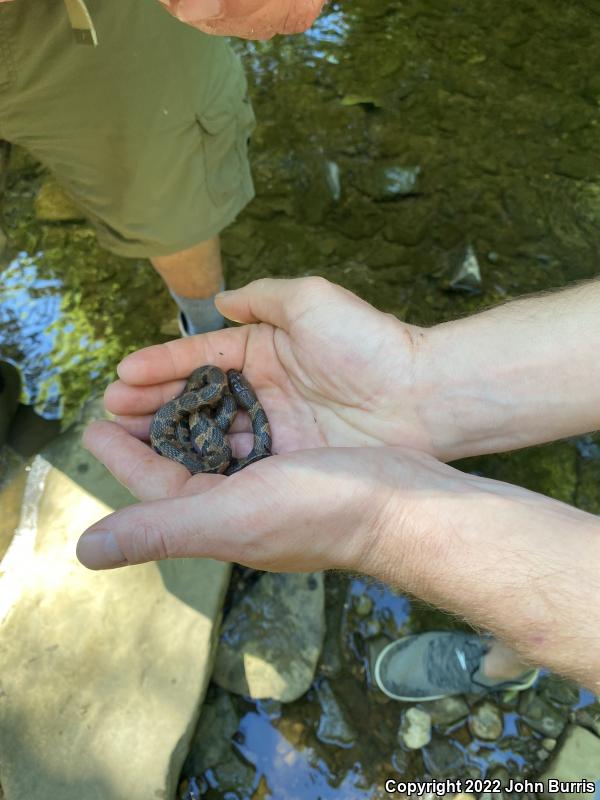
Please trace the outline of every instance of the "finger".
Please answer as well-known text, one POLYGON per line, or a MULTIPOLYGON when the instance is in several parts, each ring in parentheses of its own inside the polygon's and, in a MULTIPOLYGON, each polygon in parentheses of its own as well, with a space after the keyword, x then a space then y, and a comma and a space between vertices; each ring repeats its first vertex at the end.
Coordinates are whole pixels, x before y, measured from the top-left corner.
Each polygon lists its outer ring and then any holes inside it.
POLYGON ((181 394, 186 381, 173 381, 161 384, 145 386, 130 385, 122 380, 118 380, 108 386, 104 395, 104 404, 107 411, 118 416, 141 416, 147 414, 152 414, 163 405, 181 394))
POLYGON ((148 442, 150 438, 149 433, 152 420, 154 415, 149 414, 141 416, 129 416, 125 415, 115 416, 113 421, 126 430, 128 434, 142 441, 148 442))
POLYGON ((190 478, 190 474, 182 465, 164 458, 153 451, 144 443, 131 436, 118 424, 106 421, 91 423, 84 432, 82 440, 83 445, 108 468, 111 473, 138 499, 150 500, 178 494, 190 478))
POLYGON ((168 558, 205 557, 226 561, 239 559, 244 552, 243 539, 244 524, 254 517, 249 507, 253 501, 242 476, 227 478, 220 476, 209 476, 220 480, 200 496, 184 496, 130 506, 112 514, 95 524, 82 535, 77 546, 77 557, 89 569, 106 569, 168 558))
POLYGON ((247 334, 246 328, 229 328, 148 347, 126 356, 117 367, 118 376, 127 384, 144 386, 175 381, 187 378, 197 367, 208 364, 230 368, 240 369, 243 363, 247 334))
POLYGON ((288 331, 292 321, 314 303, 314 289, 321 291, 328 285, 327 281, 321 278, 279 279, 270 279, 266 278, 254 281, 242 288, 219 293, 215 298, 215 306, 228 318, 241 323, 265 322, 288 331))

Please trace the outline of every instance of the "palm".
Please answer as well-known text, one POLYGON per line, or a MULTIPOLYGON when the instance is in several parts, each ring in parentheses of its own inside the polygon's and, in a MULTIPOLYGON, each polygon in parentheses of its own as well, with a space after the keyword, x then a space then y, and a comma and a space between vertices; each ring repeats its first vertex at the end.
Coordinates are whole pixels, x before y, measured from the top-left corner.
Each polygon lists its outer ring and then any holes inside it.
MULTIPOLYGON (((322 446, 356 446, 400 444, 427 450, 427 442, 411 396, 413 365, 411 329, 389 315, 383 315, 340 287, 312 285, 295 296, 281 324, 252 324, 152 347, 129 356, 119 370, 122 380, 107 391, 106 404, 109 411, 125 416, 124 426, 142 439, 146 436, 151 414, 162 404, 180 392, 185 378, 198 366, 211 363, 222 367, 241 369, 254 387, 271 423, 275 453, 322 446)), ((240 419, 232 430, 234 449, 240 452, 249 449, 250 421, 240 419)))

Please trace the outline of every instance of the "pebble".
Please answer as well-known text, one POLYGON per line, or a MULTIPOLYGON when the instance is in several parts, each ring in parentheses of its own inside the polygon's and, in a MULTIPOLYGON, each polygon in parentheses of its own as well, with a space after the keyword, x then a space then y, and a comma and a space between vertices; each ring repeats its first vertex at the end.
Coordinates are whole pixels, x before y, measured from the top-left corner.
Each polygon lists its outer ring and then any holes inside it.
POLYGON ((368 594, 362 594, 355 598, 354 605, 357 615, 364 617, 369 615, 373 609, 373 600, 368 594))
POLYGON ((469 713, 469 707, 463 698, 458 696, 451 696, 423 704, 426 711, 430 714, 433 724, 447 726, 466 718, 469 713))
POLYGON ((416 707, 411 707, 405 713, 398 732, 398 741, 409 749, 416 750, 426 746, 431 740, 431 718, 428 713, 416 707))
POLYGON ((474 737, 481 739, 490 741, 498 739, 502 735, 503 729, 503 720, 502 713, 493 703, 486 701, 477 707, 473 713, 469 721, 469 727, 474 737))

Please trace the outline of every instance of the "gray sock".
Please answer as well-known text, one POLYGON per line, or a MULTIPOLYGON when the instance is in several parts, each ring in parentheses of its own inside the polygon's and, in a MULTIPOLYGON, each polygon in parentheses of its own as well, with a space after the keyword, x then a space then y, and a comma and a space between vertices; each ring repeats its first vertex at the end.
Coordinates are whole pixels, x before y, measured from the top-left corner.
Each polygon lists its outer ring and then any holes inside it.
MULTIPOLYGON (((214 295, 205 299, 198 299, 183 297, 170 290, 171 295, 175 301, 183 315, 186 331, 190 334, 198 334, 220 329, 224 327, 224 317, 219 313, 214 304, 214 295)), ((221 285, 221 290, 224 290, 224 281, 221 285)))

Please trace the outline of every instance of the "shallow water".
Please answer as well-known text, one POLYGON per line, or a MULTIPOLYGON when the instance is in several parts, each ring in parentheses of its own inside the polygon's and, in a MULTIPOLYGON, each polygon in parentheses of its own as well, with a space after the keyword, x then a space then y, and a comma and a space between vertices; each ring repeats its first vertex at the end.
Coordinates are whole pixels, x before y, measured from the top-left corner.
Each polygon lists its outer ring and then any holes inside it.
MULTIPOLYGON (((264 276, 325 275, 381 308, 418 324, 434 324, 525 293, 547 289, 597 274, 600 237, 600 49, 597 44, 598 10, 594 3, 563 4, 550 0, 512 4, 447 0, 351 0, 331 4, 308 35, 266 43, 236 43, 246 64, 259 123, 251 144, 257 197, 222 238, 230 287, 264 276), (456 284, 455 276, 468 253, 477 260, 482 282, 456 284)), ((24 380, 23 401, 33 405, 41 416, 73 421, 87 396, 101 392, 124 353, 165 338, 162 327, 175 315, 167 294, 147 263, 117 258, 100 250, 87 224, 43 225, 35 219, 34 196, 45 175, 21 152, 14 154, 3 211, 11 250, 0 271, 0 357, 20 365, 24 380)), ((351 748, 319 741, 320 700, 316 686, 305 698, 283 709, 235 700, 240 726, 232 746, 243 767, 230 786, 215 785, 210 775, 186 775, 179 790, 182 797, 245 798, 364 800, 379 797, 385 776, 398 772, 411 777, 433 774, 428 752, 413 754, 400 749, 395 739, 402 708, 373 689, 370 670, 373 652, 398 634, 456 625, 452 619, 359 579, 332 578, 328 582, 328 619, 340 652, 336 670, 324 655, 317 681, 328 681, 358 738, 351 748), (356 614, 356 603, 366 593, 374 607, 365 617, 356 614)), ((600 439, 583 438, 508 455, 464 461, 462 468, 523 485, 600 514, 600 439)), ((496 744, 473 741, 464 725, 435 737, 454 741, 464 770, 480 776, 503 764, 515 776, 539 770, 539 737, 520 720, 513 699, 501 703, 505 733, 496 744)), ((15 465, 3 470, 6 502, 15 504, 15 465)), ((593 702, 590 694, 580 693, 564 711, 593 702)))

